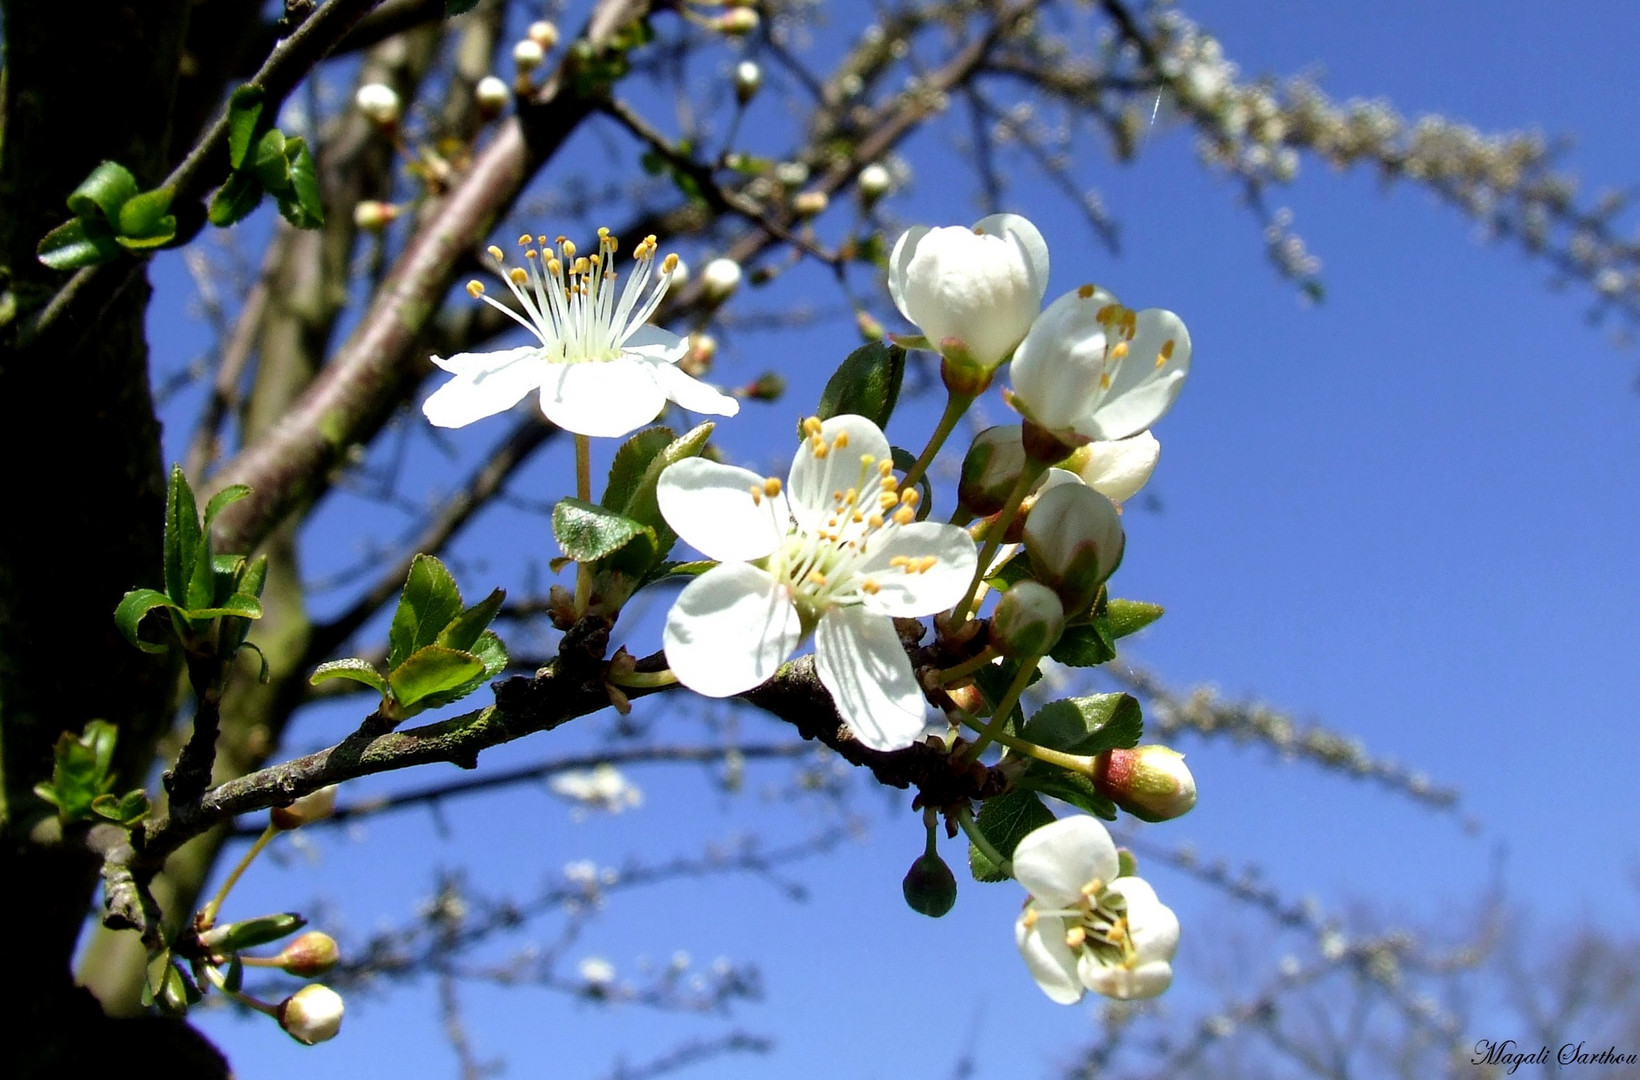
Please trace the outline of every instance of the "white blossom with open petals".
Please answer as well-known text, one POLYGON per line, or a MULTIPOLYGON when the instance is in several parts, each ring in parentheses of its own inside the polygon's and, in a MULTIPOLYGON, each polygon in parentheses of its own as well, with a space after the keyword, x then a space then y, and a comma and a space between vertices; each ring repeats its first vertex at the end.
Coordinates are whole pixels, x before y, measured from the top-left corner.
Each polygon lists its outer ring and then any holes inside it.
POLYGON ((682 539, 721 563, 687 585, 668 615, 663 638, 668 662, 681 683, 704 696, 727 698, 768 680, 810 634, 815 638, 817 673, 856 738, 874 750, 894 750, 913 744, 925 731, 925 699, 891 618, 924 616, 953 606, 969 586, 978 558, 969 533, 955 526, 915 521, 916 492, 900 490, 891 469, 890 444, 877 426, 859 415, 806 421, 805 436, 785 484, 744 469, 695 458, 676 463, 661 473, 657 494, 662 515, 682 539))
POLYGON ((953 340, 960 342, 970 360, 989 371, 1008 359, 1038 316, 1047 285, 1050 261, 1045 241, 1030 220, 1010 213, 985 217, 971 227, 915 227, 900 236, 891 252, 888 286, 900 313, 917 326, 936 349, 953 340))
POLYGON ((424 401, 423 412, 436 427, 460 427, 511 408, 537 389, 543 415, 563 429, 582 435, 619 438, 653 421, 669 400, 691 411, 731 417, 739 411, 738 401, 691 377, 675 366, 689 349, 686 340, 647 323, 667 291, 677 256, 668 255, 657 276, 654 272, 655 237, 646 238, 634 252, 634 269, 617 296, 616 239, 603 229, 596 254, 577 256, 575 245, 562 237, 549 249, 546 237, 523 237, 524 266, 506 267, 499 248, 488 249, 524 315, 485 295, 481 282, 469 282, 468 293, 502 311, 532 332, 539 344, 487 353, 465 353, 432 362, 454 376, 424 401))
POLYGON ((1110 293, 1089 284, 1056 299, 1037 319, 1012 358, 1013 403, 1036 425, 1053 433, 1068 444, 1077 445, 1096 440, 1122 440, 1148 429, 1172 407, 1189 372, 1191 339, 1183 322, 1171 312, 1153 308, 1136 312, 1122 306, 1110 293))
POLYGON ((1147 430, 1123 439, 1094 441, 1080 447, 1067 464, 1086 485, 1095 489, 1115 503, 1121 504, 1141 490, 1151 477, 1159 460, 1160 442, 1147 430))
POLYGON ((1031 894, 1016 924, 1016 942, 1031 973, 1047 997, 1061 1004, 1074 1004, 1089 990, 1124 1001, 1158 996, 1169 987, 1172 976, 1171 962, 1178 947, 1179 923, 1173 912, 1158 900, 1152 886, 1136 876, 1117 877, 1120 868, 1116 848, 1104 826, 1091 816, 1072 816, 1039 828, 1019 841, 1012 858, 1014 876, 1031 894))

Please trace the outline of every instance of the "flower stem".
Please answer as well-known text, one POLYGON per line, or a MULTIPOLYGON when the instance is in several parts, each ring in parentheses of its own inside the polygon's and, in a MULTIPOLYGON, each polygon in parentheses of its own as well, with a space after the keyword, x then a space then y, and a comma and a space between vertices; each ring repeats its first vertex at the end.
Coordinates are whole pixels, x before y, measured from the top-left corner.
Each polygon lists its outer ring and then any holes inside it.
POLYGON ((980 653, 938 673, 939 681, 943 684, 954 683, 969 676, 995 659, 998 654, 992 646, 987 645, 980 653))
MULTIPOLYGON (((990 738, 1013 751, 1071 771, 1086 775, 1093 769, 1096 759, 1090 756, 1074 755, 1044 747, 998 730, 990 738)), ((969 720, 970 725, 979 730, 981 726, 969 720)))
POLYGON ((921 478, 963 415, 974 401, 974 396, 950 392, 943 414, 922 453, 902 479, 901 486, 909 489, 921 478))
POLYGON ((270 824, 247 851, 230 873, 217 892, 201 911, 201 921, 205 929, 213 925, 216 917, 231 890, 253 861, 280 831, 270 824))
POLYGON ((611 675, 608 680, 613 685, 628 688, 649 688, 676 685, 679 681, 677 677, 669 668, 654 672, 633 672, 619 676, 611 675))
POLYGON ((971 811, 966 805, 957 810, 956 820, 975 848, 997 867, 1009 876, 1013 874, 1011 860, 1001 855, 978 828, 971 811))
MULTIPOLYGON (((576 459, 577 498, 583 502, 591 502, 590 437, 577 433, 574 437, 576 459)), ((575 596, 575 612, 578 617, 585 614, 589 603, 592 585, 591 573, 586 563, 578 563, 575 596)))
POLYGON ((979 553, 974 576, 963 599, 957 606, 950 621, 953 628, 959 628, 971 612, 979 589, 985 577, 989 565, 1009 528, 1013 523, 1025 498, 1046 469, 1047 465, 1028 459, 995 523, 987 528, 985 541, 979 553))
POLYGON ((967 761, 977 761, 980 754, 992 742, 1006 737, 1003 729, 1011 712, 1028 683, 1041 656, 1026 656, 1015 677, 991 717, 983 725, 973 725, 979 733, 978 738, 964 750, 961 759, 967 761))

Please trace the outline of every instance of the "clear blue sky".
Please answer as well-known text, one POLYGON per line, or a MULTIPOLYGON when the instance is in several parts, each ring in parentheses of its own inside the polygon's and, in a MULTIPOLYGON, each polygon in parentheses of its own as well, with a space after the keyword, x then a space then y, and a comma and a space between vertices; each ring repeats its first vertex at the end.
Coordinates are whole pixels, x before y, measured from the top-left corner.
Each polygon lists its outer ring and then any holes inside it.
MULTIPOLYGON (((1264 263, 1258 230, 1227 183, 1196 166, 1188 133, 1162 128, 1149 137, 1137 164, 1118 168, 1089 155, 1082 175, 1124 227, 1124 256, 1106 256, 1050 191, 1022 177, 1009 207, 1041 223, 1055 259, 1051 295, 1094 279, 1134 306, 1172 307, 1191 327, 1196 361, 1181 403, 1160 425, 1159 514, 1129 514, 1129 550, 1114 591, 1169 608, 1130 654, 1180 686, 1207 681, 1360 737, 1368 747, 1458 786, 1481 830, 1303 766, 1277 767, 1265 751, 1183 740, 1202 792, 1197 812, 1148 836, 1261 868, 1284 890, 1339 910, 1357 901, 1424 923, 1474 899, 1501 844, 1509 893, 1521 898, 1553 879, 1566 906, 1544 917, 1634 925, 1640 846, 1631 750, 1640 688, 1640 591, 1632 563, 1640 522, 1640 398, 1633 391, 1637 360, 1583 320, 1587 293, 1546 289, 1547 268, 1508 247, 1476 244, 1471 224, 1423 193, 1306 161, 1297 185, 1276 195, 1324 266, 1327 302, 1305 307, 1264 263)), ((481 1056, 506 1056, 511 1076, 599 1077, 617 1054, 643 1062, 682 1038, 739 1028, 776 1037, 776 1053, 707 1065, 714 1077, 944 1076, 972 1034, 980 1077, 1045 1076, 1089 1035, 1089 1009, 1052 1006, 1028 979, 1010 941, 1019 888, 966 884, 955 912, 937 923, 905 911, 897 883, 921 841, 905 796, 857 796, 870 835, 833 856, 789 871, 812 895, 795 905, 764 881, 741 877, 619 895, 568 956, 605 956, 624 974, 683 949, 701 966, 720 955, 761 965, 768 998, 725 1021, 671 1018, 630 1006, 606 1013, 546 992, 473 989, 463 999, 481 1056)), ((1250 74, 1317 71, 1333 97, 1386 96, 1408 115, 1435 110, 1487 129, 1533 126, 1578 138, 1568 159, 1590 190, 1639 181, 1640 19, 1628 3, 1418 2, 1242 4, 1221 0, 1186 7, 1250 74)), ((477 889, 528 891, 575 859, 684 854, 739 831, 776 841, 825 827, 822 805, 763 802, 755 792, 781 772, 755 773, 748 796, 715 797, 695 775, 632 770, 649 799, 640 811, 579 822, 539 789, 449 805, 442 832, 422 813, 369 824, 362 843, 325 836, 314 859, 258 866, 234 896, 241 915, 334 898, 344 940, 407 917, 432 888, 429 868, 467 866, 477 889)), ((437 1030, 431 986, 351 1001, 342 1037, 305 1051, 266 1024, 204 1017, 243 1077, 450 1076, 456 1067, 437 1030)), ((763 370, 766 350, 792 356, 790 397, 720 429, 730 453, 765 462, 787 453, 786 431, 854 339, 845 322, 785 338, 728 334, 719 379, 739 383, 763 370)), ((1151 876, 1185 922, 1175 1007, 1192 1014, 1221 899, 1160 868, 1151 876)), ((918 181, 899 206, 906 221, 965 223, 980 215, 967 193, 938 181, 944 146, 924 136, 908 150, 918 181)), ((496 572, 553 555, 536 520, 495 513, 460 549, 496 572)), ((175 259, 162 265, 155 349, 179 363, 191 331, 171 333, 186 293, 175 259)), ((746 311, 831 295, 819 278, 795 275, 782 288, 742 296, 746 311)), ((932 421, 932 401, 895 416, 895 441, 919 444, 932 421)), ((556 499, 566 463, 555 457, 518 491, 556 499)), ((533 760, 549 751, 539 738, 485 757, 485 768, 533 760)), ((314 575, 356 558, 345 539, 310 556, 314 575)), ((349 721, 333 714, 298 733, 315 744, 339 737, 349 721)), ((779 726, 748 712, 739 721, 745 739, 778 738, 779 726)), ((490 587, 484 566, 471 561, 462 583, 473 594, 490 587)), ((665 732, 702 730, 659 701, 665 732)), ((596 744, 592 724, 561 733, 564 748, 596 744)), ((633 652, 655 648, 653 621, 634 630, 633 652)), ((500 434, 495 426, 458 441, 475 450, 500 434)))

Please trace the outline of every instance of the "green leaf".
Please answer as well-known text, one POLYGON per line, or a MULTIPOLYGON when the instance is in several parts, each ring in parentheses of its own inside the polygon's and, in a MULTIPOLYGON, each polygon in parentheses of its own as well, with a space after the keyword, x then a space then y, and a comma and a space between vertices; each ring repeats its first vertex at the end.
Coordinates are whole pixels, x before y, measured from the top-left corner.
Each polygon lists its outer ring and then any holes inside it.
POLYGON ((370 664, 361 658, 346 658, 323 663, 316 668, 309 681, 311 685, 338 678, 353 681, 370 687, 386 697, 389 692, 388 681, 370 664))
POLYGON ((264 194, 264 188, 251 169, 241 169, 232 173, 223 185, 213 196, 208 209, 208 220, 216 227, 225 228, 243 219, 257 208, 264 194))
POLYGON ((235 591, 260 598, 264 588, 268 572, 268 559, 264 554, 249 562, 240 574, 235 591))
POLYGON ((457 584, 441 562, 433 556, 418 554, 414 559, 389 631, 388 669, 395 669, 417 650, 435 643, 440 635, 463 611, 463 603, 457 584))
POLYGON ((100 795, 93 800, 90 807, 91 811, 98 816, 128 826, 137 824, 149 815, 151 807, 148 797, 141 789, 134 789, 123 796, 117 797, 111 794, 100 795))
POLYGON ((320 228, 324 222, 324 212, 314 159, 305 139, 294 137, 285 142, 285 155, 288 163, 289 191, 279 195, 278 205, 280 213, 294 226, 305 229, 320 228))
POLYGON ((113 725, 101 720, 87 722, 82 736, 64 731, 55 744, 52 776, 49 781, 35 786, 35 792, 57 808, 59 818, 65 823, 77 822, 92 816, 92 805, 98 797, 108 793, 115 782, 109 774, 118 732, 113 725))
POLYGON ((472 679, 448 691, 430 694, 416 703, 416 710, 438 708, 468 696, 502 671, 508 663, 508 653, 500 638, 491 631, 486 630, 482 633, 469 651, 483 663, 483 671, 472 679))
POLYGON ((146 652, 159 654, 168 651, 170 644, 147 641, 140 637, 138 629, 144 617, 152 610, 163 607, 180 612, 182 609, 163 593, 150 589, 136 589, 126 593, 116 609, 115 618, 118 629, 132 645, 146 652))
POLYGON ((552 519, 554 532, 565 555, 579 562, 589 563, 612 555, 641 535, 647 534, 653 543, 654 533, 649 527, 623 515, 578 499, 564 498, 554 508, 552 519))
POLYGON ((295 913, 278 913, 218 926, 202 934, 201 939, 211 951, 219 953, 234 953, 276 942, 303 928, 308 923, 304 917, 295 913))
POLYGON ((654 427, 637 433, 617 450, 609 472, 605 492, 600 502, 607 509, 630 516, 632 500, 638 491, 649 463, 677 438, 676 433, 665 427, 654 427))
MULTIPOLYGON (((1033 831, 1056 820, 1053 814, 1035 793, 1016 789, 984 803, 976 820, 979 830, 1000 855, 1010 859, 1020 840, 1033 831)), ((970 869, 975 880, 983 882, 1008 881, 1009 875, 971 844, 969 853, 970 869)))
POLYGON ((655 558, 665 558, 678 538, 659 511, 656 492, 660 474, 671 464, 700 455, 716 425, 712 422, 704 422, 667 445, 662 451, 651 458, 637 487, 628 501, 625 515, 653 530, 652 538, 655 542, 655 558))
POLYGON ((440 632, 434 643, 457 650, 471 651, 482 633, 495 618, 505 599, 505 590, 497 587, 485 600, 465 610, 440 632))
POLYGON ((1106 820, 1116 820, 1117 808, 1113 802, 1099 793, 1088 777, 1039 761, 1032 761, 1023 774, 1016 779, 1016 787, 1059 799, 1106 820))
POLYGON ((1113 598, 1108 601, 1105 614, 1108 618, 1112 638, 1119 639, 1135 633, 1159 619, 1165 613, 1162 606, 1150 603, 1113 598))
POLYGON ((234 648, 235 656, 240 649, 249 649, 255 653, 259 662, 258 682, 265 686, 269 681, 270 667, 265 654, 260 647, 253 643, 241 640, 234 648))
POLYGON ((224 509, 250 495, 251 489, 247 485, 236 484, 225 488, 213 495, 206 505, 204 516, 204 530, 209 531, 219 513, 224 509))
POLYGON ((1072 626, 1065 629, 1059 641, 1048 655, 1057 662, 1074 667, 1090 667, 1105 663, 1114 658, 1116 653, 1111 636, 1109 623, 1101 618, 1092 623, 1072 626))
POLYGON ((1025 724, 1019 735, 1038 745, 1076 755, 1093 755, 1112 748, 1130 748, 1137 745, 1143 733, 1142 711, 1137 700, 1126 693, 1108 693, 1053 701, 1042 707, 1025 724))
POLYGON ((237 170, 242 167, 253 143, 264 110, 265 92, 262 87, 250 84, 243 84, 235 89, 230 97, 228 111, 230 168, 237 170))
POLYGON ((223 977, 224 988, 230 993, 237 993, 242 989, 244 970, 244 964, 239 954, 236 953, 229 957, 226 970, 223 977))
POLYGON ((816 415, 823 420, 842 414, 857 414, 871 420, 880 428, 886 428, 899 394, 905 370, 906 350, 897 345, 873 342, 859 347, 847 357, 831 377, 822 393, 816 415))
POLYGON ((486 663, 474 654, 431 644, 414 652, 390 673, 388 681, 394 696, 401 706, 408 708, 431 696, 457 689, 482 677, 486 663))
POLYGON ((187 612, 188 617, 196 620, 217 618, 227 616, 249 619, 261 619, 263 612, 258 597, 236 593, 225 598, 213 606, 199 609, 192 609, 187 612))
POLYGON ((184 607, 189 606, 189 585, 197 565, 202 536, 194 496, 180 464, 172 468, 167 496, 164 555, 164 572, 166 591, 174 602, 184 607))
POLYGON ((134 176, 124 166, 112 161, 104 161, 95 168, 67 199, 68 208, 79 218, 88 219, 98 212, 110 226, 118 222, 122 206, 139 192, 139 186, 134 176))
POLYGON ((285 137, 278 128, 270 128, 259 139, 250 157, 250 168, 266 190, 276 195, 283 195, 291 190, 290 164, 285 152, 285 137))
POLYGON ((107 262, 117 258, 122 250, 111 231, 99 222, 88 223, 85 219, 74 218, 46 234, 37 247, 37 256, 40 262, 55 270, 72 270, 107 262))
POLYGON ((177 227, 176 218, 168 213, 174 194, 171 188, 158 188, 132 197, 120 208, 117 221, 119 235, 118 242, 129 249, 144 250, 161 246, 175 238, 177 227))

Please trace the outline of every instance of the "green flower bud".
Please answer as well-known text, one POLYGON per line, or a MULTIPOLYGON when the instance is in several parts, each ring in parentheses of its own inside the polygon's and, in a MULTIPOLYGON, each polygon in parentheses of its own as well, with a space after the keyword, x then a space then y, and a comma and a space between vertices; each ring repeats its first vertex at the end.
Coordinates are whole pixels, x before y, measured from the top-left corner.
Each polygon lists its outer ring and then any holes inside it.
POLYGON ((1119 566, 1126 541, 1119 512, 1109 499, 1088 487, 1075 483, 1065 483, 1043 492, 1029 512, 1022 535, 1037 579, 1057 593, 1067 616, 1074 617, 1086 611, 1096 597, 1100 586, 1119 566))
POLYGON ((1020 425, 1002 425, 986 429, 976 436, 963 461, 958 491, 959 503, 967 510, 979 517, 989 517, 1000 512, 1026 465, 1020 425))
POLYGON ((1058 641, 1064 626, 1063 606, 1051 588, 1029 580, 1016 583, 999 601, 990 622, 990 642, 1003 656, 1013 659, 1041 657, 1046 654, 1058 641))
POLYGON ((935 918, 941 917, 950 911, 956 902, 957 884, 954 875, 947 864, 936 854, 929 852, 915 860, 902 882, 902 891, 908 905, 916 912, 935 918))
POLYGON ((1183 755, 1163 745, 1148 745, 1130 749, 1114 749, 1097 755, 1092 778, 1097 790, 1129 813, 1147 822, 1156 822, 1174 819, 1188 812, 1196 804, 1197 790, 1193 776, 1183 762, 1183 755))

